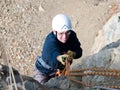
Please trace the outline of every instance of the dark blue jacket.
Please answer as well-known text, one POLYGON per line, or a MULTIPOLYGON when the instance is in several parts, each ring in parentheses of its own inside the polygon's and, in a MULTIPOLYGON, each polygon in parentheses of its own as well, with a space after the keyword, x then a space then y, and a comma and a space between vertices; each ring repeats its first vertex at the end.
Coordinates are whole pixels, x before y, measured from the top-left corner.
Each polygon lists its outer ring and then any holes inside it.
MULTIPOLYGON (((76 55, 74 59, 80 58, 82 55, 82 48, 80 47, 81 45, 77 37, 75 32, 71 30, 71 34, 70 34, 69 38, 65 44, 60 42, 57 38, 56 35, 53 34, 53 32, 49 33, 46 38, 43 48, 42 52, 42 56, 41 56, 44 61, 50 66, 56 70, 57 69, 61 69, 62 65, 61 64, 57 59, 57 56, 62 54, 68 51, 69 50, 76 52, 76 55)), ((42 72, 48 74, 47 72, 48 71, 40 68, 39 68, 38 69, 42 72)), ((50 73, 49 69, 48 72, 50 73)))

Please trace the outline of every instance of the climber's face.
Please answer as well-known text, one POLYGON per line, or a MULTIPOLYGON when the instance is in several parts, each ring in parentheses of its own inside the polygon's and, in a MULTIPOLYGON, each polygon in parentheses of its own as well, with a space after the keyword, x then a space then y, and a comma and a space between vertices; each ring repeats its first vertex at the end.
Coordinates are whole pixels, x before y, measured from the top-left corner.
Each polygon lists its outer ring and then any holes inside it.
POLYGON ((57 38, 60 42, 65 43, 66 43, 69 38, 71 32, 67 30, 68 31, 62 32, 57 32, 56 35, 57 33, 57 38))

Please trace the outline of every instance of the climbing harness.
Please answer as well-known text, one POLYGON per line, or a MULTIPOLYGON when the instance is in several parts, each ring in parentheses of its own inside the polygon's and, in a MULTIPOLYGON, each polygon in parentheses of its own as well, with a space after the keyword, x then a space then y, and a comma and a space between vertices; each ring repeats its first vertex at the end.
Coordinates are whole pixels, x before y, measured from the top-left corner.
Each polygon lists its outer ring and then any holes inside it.
POLYGON ((45 68, 50 70, 54 69, 46 63, 42 58, 43 57, 38 56, 36 59, 36 64, 41 65, 45 68))

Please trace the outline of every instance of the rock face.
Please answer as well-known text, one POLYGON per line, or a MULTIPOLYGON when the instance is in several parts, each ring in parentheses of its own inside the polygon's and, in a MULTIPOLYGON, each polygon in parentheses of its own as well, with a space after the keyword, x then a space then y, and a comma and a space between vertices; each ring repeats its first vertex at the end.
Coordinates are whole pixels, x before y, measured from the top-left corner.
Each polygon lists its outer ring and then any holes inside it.
POLYGON ((120 40, 120 12, 118 13, 113 15, 103 27, 103 30, 101 30, 96 38, 95 37, 95 42, 93 46, 91 55, 88 55, 90 56, 84 58, 79 65, 81 65, 80 67, 76 67, 80 69, 93 68, 101 68, 105 70, 111 70, 113 71, 106 74, 106 72, 104 71, 100 71, 99 73, 99 70, 97 71, 89 69, 81 73, 87 74, 85 76, 81 76, 82 80, 80 80, 86 83, 86 84, 90 84, 94 86, 106 86, 110 87, 110 86, 115 88, 115 85, 117 89, 118 88, 120 81, 120 73, 117 73, 120 72, 120 40), (117 70, 118 70, 118 72, 113 72, 117 70), (90 74, 90 73, 94 73, 95 74, 90 74), (96 71, 96 75, 95 73, 96 71), (114 76, 115 75, 117 76, 114 76))
MULTIPOLYGON (((101 50, 97 53, 87 57, 82 60, 82 68, 98 68, 109 69, 116 70, 120 70, 120 62, 119 64, 120 60, 120 40, 117 41, 106 46, 101 50)), ((118 85, 119 82, 120 84, 120 77, 112 76, 112 74, 107 76, 106 76, 102 74, 103 75, 91 75, 91 76, 89 75, 82 78, 83 81, 89 83, 93 84, 94 85, 106 85, 110 86, 114 85, 118 85)), ((112 73, 114 73, 113 71, 112 73)))
POLYGON ((113 15, 103 27, 103 29, 99 31, 99 33, 97 37, 95 38, 95 42, 92 49, 92 53, 90 54, 96 53, 97 52, 105 46, 113 42, 116 42, 119 38, 120 40, 120 12, 118 13, 113 15))
POLYGON ((85 87, 83 87, 79 84, 77 84, 71 81, 68 77, 64 76, 58 76, 60 77, 56 77, 49 80, 45 85, 47 87, 53 90, 92 90, 92 89, 85 87))
POLYGON ((47 88, 39 83, 31 77, 23 75, 19 75, 21 74, 15 69, 9 66, 0 64, 0 90, 51 90, 47 88))

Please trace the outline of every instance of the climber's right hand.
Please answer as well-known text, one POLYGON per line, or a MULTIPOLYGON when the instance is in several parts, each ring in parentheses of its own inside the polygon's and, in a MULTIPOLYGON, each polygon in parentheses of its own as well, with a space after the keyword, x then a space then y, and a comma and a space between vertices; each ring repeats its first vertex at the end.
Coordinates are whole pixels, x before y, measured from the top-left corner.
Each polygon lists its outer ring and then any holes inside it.
POLYGON ((65 65, 65 62, 69 56, 70 55, 64 54, 63 55, 59 55, 57 58, 58 61, 62 63, 61 64, 65 65))

